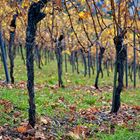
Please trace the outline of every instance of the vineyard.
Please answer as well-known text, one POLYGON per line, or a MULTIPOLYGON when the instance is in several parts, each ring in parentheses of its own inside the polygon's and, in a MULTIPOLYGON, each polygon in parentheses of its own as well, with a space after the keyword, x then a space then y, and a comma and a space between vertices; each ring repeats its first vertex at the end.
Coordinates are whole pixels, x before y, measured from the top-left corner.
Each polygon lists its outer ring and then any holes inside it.
POLYGON ((0 65, 0 140, 140 140, 140 0, 45 0, 0 0, 0 54, 1 58, 0 65))

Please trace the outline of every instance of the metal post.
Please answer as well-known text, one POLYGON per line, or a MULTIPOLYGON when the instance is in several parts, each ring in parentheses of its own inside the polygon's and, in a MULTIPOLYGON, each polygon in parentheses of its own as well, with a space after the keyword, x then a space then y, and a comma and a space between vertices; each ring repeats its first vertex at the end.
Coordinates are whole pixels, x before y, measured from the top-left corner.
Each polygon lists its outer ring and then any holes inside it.
POLYGON ((10 81, 9 74, 8 73, 8 69, 7 65, 5 52, 4 43, 2 38, 2 34, 0 30, 0 43, 2 56, 3 63, 5 72, 6 80, 7 83, 11 82, 10 81))

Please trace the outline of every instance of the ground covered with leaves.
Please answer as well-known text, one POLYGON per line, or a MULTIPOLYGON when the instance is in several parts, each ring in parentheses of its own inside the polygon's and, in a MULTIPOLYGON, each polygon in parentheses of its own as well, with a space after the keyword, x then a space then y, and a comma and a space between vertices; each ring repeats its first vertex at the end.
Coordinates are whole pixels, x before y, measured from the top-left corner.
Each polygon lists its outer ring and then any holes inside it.
MULTIPOLYGON (((83 70, 81 66, 80 74, 72 73, 70 65, 67 73, 64 72, 63 77, 65 85, 65 88, 58 88, 57 83, 57 75, 56 62, 51 62, 40 70, 35 66, 35 83, 36 105, 36 125, 35 129, 31 128, 28 124, 28 95, 26 87, 26 67, 20 65, 20 59, 16 59, 15 69, 15 73, 14 73, 16 81, 14 85, 9 84, 7 85, 1 80, 4 79, 4 73, 1 69, 0 74, 0 139, 5 140, 18 140, 22 139, 29 140, 38 140, 36 139, 47 140, 94 140, 92 139, 99 140, 101 139, 106 140, 140 140, 140 88, 133 89, 132 84, 129 80, 129 89, 123 89, 121 100, 122 101, 121 108, 117 114, 110 114, 112 95, 113 75, 113 71, 108 78, 105 69, 104 72, 104 77, 100 81, 100 90, 95 90, 94 86, 95 75, 92 75, 91 78, 83 76, 83 70)), ((0 66, 2 68, 3 68, 1 64, 0 66)), ((139 87, 140 85, 136 85, 139 87)))
MULTIPOLYGON (((118 129, 123 129, 127 130, 129 135, 124 136, 124 135, 118 137, 120 139, 138 139, 140 138, 139 131, 140 111, 140 107, 138 106, 129 106, 125 104, 123 104, 121 109, 118 115, 108 113, 108 107, 103 108, 99 109, 94 107, 86 109, 83 109, 78 112, 76 112, 75 107, 71 106, 70 108, 70 112, 66 112, 65 117, 55 116, 56 117, 41 116, 37 122, 36 128, 34 129, 31 127, 25 122, 20 124, 20 126, 14 127, 12 128, 7 125, 0 127, 0 131, 1 139, 40 139, 44 140, 49 139, 55 140, 56 139, 60 139, 64 140, 71 139, 79 140, 88 139, 98 139, 102 138, 97 134, 101 133, 105 135, 113 134, 117 133, 118 129)), ((16 112, 15 111, 14 115, 15 119, 19 114, 20 113, 16 112)), ((116 139, 117 135, 113 138, 116 139)), ((106 138, 107 140, 107 135, 106 138)))

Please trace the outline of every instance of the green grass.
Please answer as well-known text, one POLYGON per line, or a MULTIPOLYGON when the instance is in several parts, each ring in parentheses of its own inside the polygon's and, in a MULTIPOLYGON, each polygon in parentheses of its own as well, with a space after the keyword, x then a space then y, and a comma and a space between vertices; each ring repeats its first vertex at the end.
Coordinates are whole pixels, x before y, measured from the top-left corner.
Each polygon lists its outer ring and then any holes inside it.
POLYGON ((101 133, 103 134, 99 134, 99 138, 105 140, 140 140, 140 133, 138 132, 132 132, 126 129, 118 128, 114 135, 110 135, 109 133, 108 135, 106 134, 101 133))
MULTIPOLYGON (((80 87, 85 86, 85 87, 94 85, 95 75, 93 75, 89 78, 88 76, 84 77, 82 74, 72 73, 70 65, 68 65, 68 73, 63 72, 63 78, 66 88, 62 89, 52 89, 47 86, 52 86, 57 84, 57 71, 56 62, 52 61, 50 64, 44 65, 40 71, 37 67, 35 63, 35 83, 38 85, 46 85, 45 87, 37 89, 35 88, 36 111, 38 117, 42 115, 47 115, 52 117, 57 115, 61 116, 65 116, 65 112, 69 111, 69 106, 74 105, 76 106, 76 110, 78 111, 81 109, 89 108, 95 106, 99 107, 104 106, 108 106, 111 104, 107 101, 112 99, 112 90, 106 92, 98 93, 94 93, 90 91, 79 88, 74 88, 75 86, 80 87), (60 98, 64 98, 64 102, 60 102, 60 98)), ((0 99, 4 99, 10 101, 13 105, 14 108, 13 112, 20 110, 22 115, 18 118, 16 124, 14 118, 11 117, 13 113, 6 113, 2 112, 4 106, 0 105, 0 125, 4 125, 6 123, 12 126, 17 125, 23 120, 28 118, 28 94, 27 89, 13 88, 12 89, 5 87, 0 87, 0 99)), ((118 128, 115 134, 109 134, 97 133, 97 138, 105 140, 140 140, 140 133, 136 132, 132 132, 126 129, 118 128)), ((140 105, 140 89, 138 88, 134 89, 132 88, 127 90, 123 90, 122 94, 121 99, 123 103, 127 103, 129 105, 140 105)), ((27 80, 26 71, 26 66, 22 64, 20 57, 16 57, 15 61, 15 65, 14 74, 16 83, 27 80)), ((113 86, 113 73, 114 72, 110 73, 110 77, 108 77, 105 70, 103 79, 100 78, 99 83, 99 87, 108 86, 113 86)), ((3 67, 1 62, 0 79, 4 80, 5 78, 3 67)), ((140 86, 140 80, 137 78, 137 86, 140 86)), ((80 65, 80 71, 84 71, 82 65, 80 65)), ((130 86, 134 85, 129 80, 130 86)))

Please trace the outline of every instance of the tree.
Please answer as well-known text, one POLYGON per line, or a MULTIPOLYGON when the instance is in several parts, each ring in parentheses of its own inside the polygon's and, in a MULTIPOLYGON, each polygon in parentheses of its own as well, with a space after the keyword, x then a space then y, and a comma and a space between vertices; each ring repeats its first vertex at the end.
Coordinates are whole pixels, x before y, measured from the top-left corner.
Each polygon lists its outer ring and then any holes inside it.
POLYGON ((14 64, 14 48, 13 48, 15 36, 16 24, 16 20, 18 16, 18 14, 14 14, 13 17, 12 21, 11 19, 10 30, 10 34, 9 47, 9 51, 8 55, 9 53, 10 67, 10 73, 11 83, 14 84, 14 78, 13 74, 14 64))
POLYGON ((126 49, 124 45, 123 44, 123 43, 125 32, 123 32, 119 35, 114 37, 114 42, 116 50, 116 55, 115 70, 115 75, 118 74, 118 86, 114 89, 113 93, 114 91, 113 96, 112 107, 111 112, 113 113, 117 113, 120 107, 120 95, 123 87, 123 83, 124 69, 124 63, 126 59, 126 49))
POLYGON ((37 25, 45 16, 45 15, 41 10, 48 1, 49 0, 41 0, 37 2, 38 3, 33 2, 30 7, 28 13, 28 23, 26 31, 26 60, 27 72, 28 82, 27 80, 27 85, 29 96, 29 123, 33 128, 35 125, 35 102, 34 85, 34 70, 33 53, 33 49, 35 45, 35 39, 37 27, 37 25))
POLYGON ((59 87, 63 87, 62 88, 64 87, 62 79, 62 60, 63 62, 62 57, 62 50, 63 52, 62 40, 64 39, 64 35, 60 35, 59 39, 56 40, 56 45, 55 50, 57 62, 58 72, 58 81, 59 87))
POLYGON ((133 12, 134 12, 134 16, 132 19, 130 16, 129 10, 128 8, 130 3, 126 1, 118 1, 115 6, 114 0, 111 0, 111 7, 113 19, 114 24, 114 28, 115 34, 114 32, 115 38, 114 36, 114 41, 116 52, 116 60, 115 64, 114 79, 114 85, 113 94, 112 105, 111 112, 113 113, 117 113, 120 107, 120 96, 123 86, 124 67, 124 62, 126 58, 127 53, 126 50, 125 45, 123 45, 124 41, 124 38, 127 32, 127 30, 131 29, 132 31, 133 27, 135 30, 136 26, 138 30, 137 21, 136 11, 137 7, 133 12), (116 85, 117 77, 118 75, 118 85, 116 85), (121 19, 125 18, 124 19, 124 20, 121 19))
POLYGON ((105 51, 105 48, 101 46, 100 49, 99 55, 97 56, 99 56, 98 61, 99 61, 98 64, 97 69, 97 73, 96 77, 95 84, 96 89, 98 89, 98 81, 99 75, 101 72, 103 78, 102 64, 103 55, 105 51))

